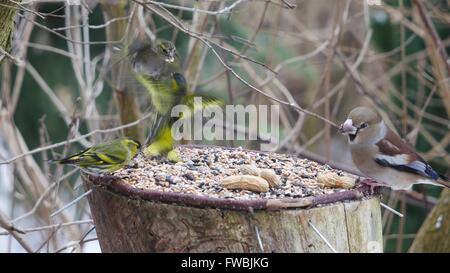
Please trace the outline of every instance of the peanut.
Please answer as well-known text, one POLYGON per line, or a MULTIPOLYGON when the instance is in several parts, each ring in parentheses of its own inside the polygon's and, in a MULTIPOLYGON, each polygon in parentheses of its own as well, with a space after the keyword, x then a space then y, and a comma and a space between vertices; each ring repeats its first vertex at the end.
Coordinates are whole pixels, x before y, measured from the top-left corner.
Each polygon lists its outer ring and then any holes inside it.
POLYGON ((259 168, 254 165, 243 165, 242 167, 241 165, 240 172, 244 175, 249 175, 258 176, 260 175, 260 171, 259 168))
POLYGON ((317 178, 317 181, 327 187, 336 188, 343 188, 347 189, 352 188, 355 186, 355 179, 347 176, 339 176, 338 174, 331 172, 327 172, 325 173, 319 174, 317 178))
POLYGON ((269 190, 269 186, 268 182, 264 179, 260 177, 251 175, 233 175, 235 176, 231 176, 224 178, 221 182, 221 183, 224 188, 231 189, 236 189, 247 190, 255 192, 266 192, 269 190))
POLYGON ((280 180, 276 174, 274 170, 270 169, 262 169, 260 172, 259 176, 267 181, 270 187, 273 188, 279 187, 281 185, 281 181, 280 180))

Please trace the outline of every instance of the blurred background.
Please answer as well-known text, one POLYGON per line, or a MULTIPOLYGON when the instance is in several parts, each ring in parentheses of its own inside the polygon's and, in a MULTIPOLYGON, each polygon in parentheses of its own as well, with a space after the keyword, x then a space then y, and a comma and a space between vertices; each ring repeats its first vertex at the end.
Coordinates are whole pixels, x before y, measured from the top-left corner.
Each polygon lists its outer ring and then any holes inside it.
MULTIPOLYGON (((352 108, 363 104, 377 107, 395 130, 417 149, 426 160, 440 173, 449 175, 450 149, 450 89, 447 80, 450 71, 447 50, 450 40, 450 1, 304 0, 221 0, 123 1, 119 0, 79 1, 17 1, 0 0, 1 19, 7 23, 8 13, 13 19, 11 41, 0 67, 1 88, 0 133, 0 212, 4 221, 0 230, 0 252, 100 252, 86 198, 76 199, 84 194, 78 171, 49 164, 47 160, 75 152, 89 145, 125 134, 142 139, 146 120, 123 130, 117 127, 140 119, 145 113, 145 106, 139 103, 139 93, 129 86, 116 60, 120 59, 120 49, 129 44, 136 34, 155 36, 173 41, 177 48, 190 91, 194 91, 223 99, 228 104, 280 105, 280 141, 272 150, 308 157, 330 165, 357 173, 348 153, 347 140, 329 123, 307 113, 312 112, 338 125, 352 108), (52 217, 51 215, 74 200, 75 204, 52 217), (14 239, 10 231, 21 228, 14 239)), ((404 214, 403 219, 383 209, 383 230, 386 252, 408 252, 423 222, 440 198, 441 189, 431 186, 415 186, 413 193, 385 192, 383 201, 404 214)), ((240 146, 255 149, 259 147, 256 141, 207 143, 240 146)))

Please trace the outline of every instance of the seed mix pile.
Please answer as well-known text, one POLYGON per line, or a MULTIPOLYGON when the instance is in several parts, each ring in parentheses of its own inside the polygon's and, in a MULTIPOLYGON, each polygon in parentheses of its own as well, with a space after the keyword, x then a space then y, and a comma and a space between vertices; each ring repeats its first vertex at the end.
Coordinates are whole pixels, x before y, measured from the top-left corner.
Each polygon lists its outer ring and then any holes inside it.
POLYGON ((346 190, 342 188, 331 188, 318 181, 318 176, 325 173, 332 173, 336 176, 355 179, 357 177, 339 170, 333 169, 327 165, 323 165, 307 159, 293 157, 289 155, 245 150, 238 148, 234 149, 217 147, 194 147, 178 146, 177 148, 182 162, 173 163, 161 158, 147 158, 140 154, 126 167, 112 174, 119 177, 124 181, 137 188, 156 191, 185 193, 210 196, 211 197, 239 199, 272 198, 300 198, 346 190), (281 185, 266 192, 259 193, 240 189, 227 189, 221 184, 222 180, 230 176, 242 174, 242 168, 245 164, 264 169, 272 169, 279 178, 281 185))

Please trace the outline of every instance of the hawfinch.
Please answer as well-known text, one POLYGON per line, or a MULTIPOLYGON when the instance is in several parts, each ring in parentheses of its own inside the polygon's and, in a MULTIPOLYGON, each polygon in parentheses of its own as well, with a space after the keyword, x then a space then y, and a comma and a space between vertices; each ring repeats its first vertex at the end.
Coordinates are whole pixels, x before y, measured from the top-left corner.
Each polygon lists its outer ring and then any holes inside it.
POLYGON ((448 179, 440 175, 404 141, 390 129, 386 125, 379 114, 373 109, 366 107, 357 107, 350 112, 347 119, 340 127, 341 133, 348 135, 348 141, 350 146, 352 159, 357 168, 366 176, 389 186, 394 190, 410 190, 413 184, 431 184, 439 186, 449 187, 448 179))

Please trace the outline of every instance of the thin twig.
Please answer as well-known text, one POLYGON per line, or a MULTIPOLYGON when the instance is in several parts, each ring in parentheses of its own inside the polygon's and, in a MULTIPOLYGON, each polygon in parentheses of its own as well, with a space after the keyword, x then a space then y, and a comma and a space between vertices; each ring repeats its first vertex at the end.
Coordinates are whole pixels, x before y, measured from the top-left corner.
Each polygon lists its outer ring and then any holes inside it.
POLYGON ((387 210, 395 214, 401 218, 405 217, 404 216, 403 214, 399 212, 385 204, 381 202, 380 201, 380 206, 381 206, 387 210))
POLYGON ((312 223, 311 220, 308 220, 308 223, 310 226, 319 236, 326 244, 332 251, 332 252, 337 253, 336 249, 330 244, 330 243, 321 233, 312 223))
POLYGON ((70 207, 75 204, 88 195, 92 193, 92 189, 89 190, 78 197, 61 208, 51 214, 50 217, 53 217, 57 215, 66 209, 70 207))
POLYGON ((83 25, 73 25, 64 27, 56 28, 51 29, 55 31, 67 30, 73 28, 80 28, 86 26, 90 29, 99 29, 107 27, 109 25, 114 22, 122 20, 127 20, 131 17, 127 16, 123 16, 125 17, 117 17, 109 20, 103 24, 97 25, 89 25, 91 24, 83 25))
POLYGON ((262 253, 264 252, 264 248, 262 242, 259 230, 257 226, 255 224, 254 228, 255 226, 255 230, 259 246, 262 253))
POLYGON ((13 223, 18 222, 18 221, 30 216, 31 215, 36 211, 44 200, 59 183, 60 182, 66 179, 76 172, 76 170, 72 170, 50 185, 41 195, 36 202, 32 209, 26 213, 18 217, 11 221, 13 223))
POLYGON ((61 225, 58 225, 54 228, 53 228, 50 234, 45 241, 41 243, 41 245, 33 252, 37 253, 46 245, 48 245, 50 241, 56 234, 59 229, 60 231, 61 225))
MULTIPOLYGON (((81 220, 64 223, 60 223, 51 225, 37 227, 29 228, 24 228, 19 230, 24 233, 24 234, 29 233, 51 229, 52 229, 56 228, 60 226, 61 228, 64 227, 76 225, 93 224, 93 220, 91 219, 87 219, 89 220, 81 220)), ((3 235, 7 235, 10 233, 6 232, 0 232, 0 236, 3 235)))
POLYGON ((8 231, 16 240, 27 252, 32 253, 33 251, 32 247, 24 240, 22 232, 14 227, 3 213, 3 212, 0 211, 0 227, 1 227, 8 231))
POLYGON ((153 4, 162 7, 176 9, 185 11, 189 11, 195 13, 203 13, 211 15, 219 15, 228 14, 237 6, 243 2, 249 1, 247 0, 238 0, 229 5, 219 10, 215 11, 200 9, 193 7, 193 8, 177 5, 175 5, 167 3, 157 1, 145 0, 141 2, 134 0, 135 1, 140 4, 153 4))

